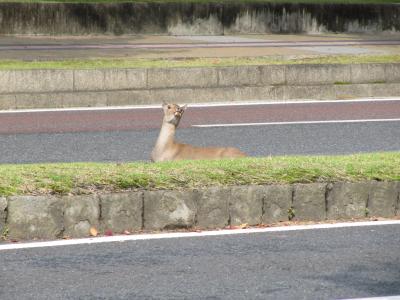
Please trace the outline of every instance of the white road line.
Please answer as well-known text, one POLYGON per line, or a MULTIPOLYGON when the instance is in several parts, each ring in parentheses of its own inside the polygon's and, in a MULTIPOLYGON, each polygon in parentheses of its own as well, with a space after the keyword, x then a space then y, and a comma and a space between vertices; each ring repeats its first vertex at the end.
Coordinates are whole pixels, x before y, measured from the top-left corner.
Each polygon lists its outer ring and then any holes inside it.
POLYGON ((371 119, 349 120, 334 120, 312 121, 303 121, 281 122, 271 122, 249 123, 243 123, 221 124, 210 124, 196 125, 192 125, 192 127, 199 127, 203 128, 214 127, 228 127, 251 126, 258 126, 281 125, 290 125, 313 124, 320 124, 343 123, 353 123, 376 122, 395 122, 400 121, 400 118, 396 118, 394 119, 371 119))
POLYGON ((52 241, 46 242, 36 242, 22 243, 4 244, 0 245, 0 250, 9 250, 33 248, 48 247, 102 243, 131 241, 148 240, 160 239, 197 237, 214 236, 227 235, 244 234, 259 233, 280 232, 304 230, 322 229, 343 228, 369 226, 396 225, 400 225, 400 220, 388 220, 386 221, 375 221, 353 222, 326 224, 302 225, 285 226, 279 227, 259 228, 224 230, 196 232, 182 232, 170 233, 148 234, 129 235, 102 237, 77 239, 52 241))
MULTIPOLYGON (((232 106, 241 106, 264 105, 279 105, 302 104, 332 103, 351 103, 368 102, 391 101, 400 101, 399 97, 395 98, 363 98, 347 100, 308 100, 300 99, 302 100, 274 101, 262 100, 226 102, 200 103, 188 103, 188 107, 209 107, 232 106)), ((157 109, 161 107, 161 102, 160 104, 148 105, 117 106, 89 107, 56 108, 36 109, 22 109, 4 110, 0 110, 0 114, 14 113, 47 112, 81 111, 96 111, 119 110, 149 109, 157 108, 157 109)))

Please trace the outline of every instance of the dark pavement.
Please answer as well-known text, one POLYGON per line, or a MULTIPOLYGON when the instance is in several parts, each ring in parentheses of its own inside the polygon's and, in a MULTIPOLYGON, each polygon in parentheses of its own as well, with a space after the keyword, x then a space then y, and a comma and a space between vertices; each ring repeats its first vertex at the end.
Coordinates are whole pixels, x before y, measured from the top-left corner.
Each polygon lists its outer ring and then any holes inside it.
POLYGON ((400 225, 381 225, 370 227, 364 227, 242 234, 231 236, 200 237, 118 242, 112 243, 0 251, 0 298, 4 300, 13 299, 192 299, 331 299, 400 295, 400 225))

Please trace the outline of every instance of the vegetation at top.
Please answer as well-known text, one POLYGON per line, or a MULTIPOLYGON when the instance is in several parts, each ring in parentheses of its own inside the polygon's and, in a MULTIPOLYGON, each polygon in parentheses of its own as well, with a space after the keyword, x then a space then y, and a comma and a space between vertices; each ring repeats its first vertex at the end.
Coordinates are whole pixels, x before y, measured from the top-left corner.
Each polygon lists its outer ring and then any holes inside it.
POLYGON ((400 55, 339 55, 337 56, 319 56, 296 58, 274 57, 245 57, 223 58, 195 58, 173 59, 151 59, 129 58, 105 58, 83 59, 73 59, 50 61, 0 60, 0 70, 29 69, 94 69, 117 68, 157 68, 180 67, 217 67, 249 65, 271 65, 294 64, 346 64, 369 63, 400 63, 400 55))
POLYGON ((336 182, 340 181, 355 182, 367 180, 394 181, 400 181, 400 152, 374 153, 339 156, 285 156, 260 158, 252 157, 240 159, 232 159, 204 161, 186 161, 155 163, 138 162, 130 163, 68 163, 0 165, 0 196, 21 195, 64 194, 88 194, 100 192, 114 192, 143 189, 188 189, 222 185, 275 184, 324 182, 336 182))
POLYGON ((0 2, 11 2, 34 3, 304 3, 327 4, 373 4, 396 3, 400 3, 400 0, 0 0, 0 2))

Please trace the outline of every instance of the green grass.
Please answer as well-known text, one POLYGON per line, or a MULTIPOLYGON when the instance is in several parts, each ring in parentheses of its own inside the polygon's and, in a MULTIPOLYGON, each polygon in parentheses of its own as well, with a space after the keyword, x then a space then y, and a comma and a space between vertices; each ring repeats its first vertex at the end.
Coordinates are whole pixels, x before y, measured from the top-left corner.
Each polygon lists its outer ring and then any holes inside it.
POLYGON ((400 0, 0 0, 0 2, 11 2, 34 3, 121 3, 125 2, 132 3, 314 3, 321 4, 325 3, 330 4, 337 4, 335 3, 344 4, 372 4, 395 3, 399 3, 400 0))
POLYGON ((11 60, 0 60, 0 70, 31 69, 95 69, 118 68, 157 68, 180 67, 218 67, 248 65, 271 65, 294 64, 340 64, 373 63, 391 63, 400 62, 400 55, 340 55, 338 56, 322 56, 303 58, 294 58, 290 59, 282 57, 252 57, 230 58, 197 58, 175 59, 108 59, 104 58, 94 59, 81 59, 53 61, 33 61, 11 60))
POLYGON ((122 164, 108 163, 79 163, 12 165, 0 165, 0 195, 4 196, 15 195, 65 194, 84 194, 102 191, 119 191, 137 189, 170 189, 199 188, 207 186, 230 185, 299 183, 347 181, 354 182, 365 180, 374 180, 389 181, 400 180, 400 153, 377 153, 373 154, 362 154, 346 156, 298 156, 255 158, 248 158, 233 160, 193 161, 186 161, 159 163, 126 163, 122 164))

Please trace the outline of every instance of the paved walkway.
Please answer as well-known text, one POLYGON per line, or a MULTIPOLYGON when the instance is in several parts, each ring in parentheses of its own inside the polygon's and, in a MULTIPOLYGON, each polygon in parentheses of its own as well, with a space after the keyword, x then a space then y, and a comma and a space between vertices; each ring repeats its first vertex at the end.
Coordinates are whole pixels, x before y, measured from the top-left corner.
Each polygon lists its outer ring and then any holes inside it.
POLYGON ((173 58, 206 57, 270 56, 306 56, 352 54, 400 54, 400 35, 361 35, 325 34, 323 35, 267 35, 213 36, 83 36, 59 36, 55 37, 41 36, 0 36, 0 55, 2 59, 43 60, 110 57, 121 58, 173 58))

